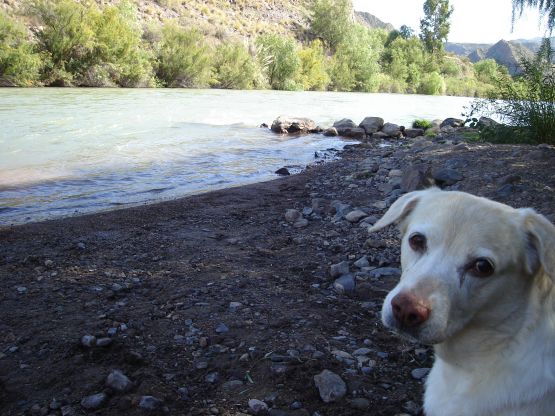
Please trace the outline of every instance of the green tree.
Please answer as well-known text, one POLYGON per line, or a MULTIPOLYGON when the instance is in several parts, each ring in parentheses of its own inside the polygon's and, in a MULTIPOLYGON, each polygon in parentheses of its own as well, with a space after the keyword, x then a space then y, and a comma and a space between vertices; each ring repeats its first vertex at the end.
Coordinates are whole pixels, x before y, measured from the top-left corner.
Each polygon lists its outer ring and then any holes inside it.
POLYGON ((161 40, 157 46, 157 51, 158 65, 156 73, 158 77, 164 85, 171 87, 204 87, 209 84, 211 77, 211 54, 208 46, 205 42, 204 38, 196 29, 187 29, 177 26, 172 23, 168 23, 162 29, 161 40))
POLYGON ((403 91, 414 93, 418 89, 425 60, 425 54, 422 42, 418 38, 414 37, 407 39, 399 36, 387 47, 382 56, 383 66, 384 72, 388 74, 392 79, 398 81, 403 91))
POLYGON ((521 16, 524 10, 525 6, 536 8, 539 10, 542 16, 547 16, 547 24, 551 33, 555 27, 555 0, 512 0, 512 18, 513 26, 517 17, 521 16))
POLYGON ((449 4, 449 0, 426 0, 423 7, 425 16, 420 22, 420 28, 421 30, 420 37, 424 44, 427 51, 435 57, 443 52, 443 43, 447 38, 450 28, 450 24, 449 19, 454 9, 449 4))
POLYGON ((301 62, 301 66, 299 76, 299 83, 302 85, 304 90, 325 90, 330 82, 330 78, 327 72, 326 67, 327 56, 326 55, 321 41, 315 40, 308 46, 299 51, 299 57, 301 62))
POLYGON ((257 38, 256 45, 258 50, 257 56, 271 88, 281 90, 294 90, 299 88, 295 80, 301 67, 301 61, 297 53, 297 44, 293 39, 275 34, 266 34, 257 38))
POLYGON ((235 41, 230 43, 222 43, 216 48, 213 61, 214 75, 215 79, 212 85, 218 88, 231 89, 251 89, 255 87, 258 69, 257 64, 243 44, 235 41))
POLYGON ((7 17, 4 13, 0 11, 0 86, 31 86, 36 83, 39 77, 39 72, 42 66, 40 56, 34 52, 33 46, 26 39, 26 35, 24 27, 7 17))
POLYGON ((351 0, 317 0, 313 2, 311 11, 310 30, 315 37, 322 39, 326 46, 334 50, 347 38, 350 28, 353 24, 352 14, 353 10, 351 0))
POLYGON ((379 60, 382 53, 387 36, 387 32, 380 30, 370 30, 360 25, 354 25, 348 36, 342 44, 338 45, 337 51, 332 60, 330 75, 332 82, 332 89, 339 91, 353 91, 374 92, 378 90, 380 80, 379 75, 380 71, 379 60))
POLYGON ((400 36, 401 36, 405 39, 408 39, 414 36, 415 36, 415 34, 414 30, 410 27, 406 25, 402 25, 399 30, 400 36))

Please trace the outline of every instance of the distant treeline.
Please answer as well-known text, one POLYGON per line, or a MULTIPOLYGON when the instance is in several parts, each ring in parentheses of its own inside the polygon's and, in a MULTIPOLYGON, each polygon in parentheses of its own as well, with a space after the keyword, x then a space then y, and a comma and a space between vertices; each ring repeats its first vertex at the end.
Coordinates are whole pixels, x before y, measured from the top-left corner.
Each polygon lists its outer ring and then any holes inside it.
POLYGON ((303 34, 303 41, 282 34, 268 33, 251 40, 207 37, 195 28, 181 26, 176 22, 167 22, 156 27, 142 27, 138 20, 136 6, 124 0, 117 5, 99 8, 95 2, 77 2, 73 0, 35 0, 30 3, 25 18, 34 23, 32 36, 19 20, 0 12, 0 85, 8 86, 171 87, 246 89, 313 90, 382 92, 484 96, 493 90, 496 78, 508 77, 506 69, 490 59, 473 64, 468 60, 440 52, 433 55, 427 52, 421 40, 408 29, 391 32, 371 29, 351 21, 350 10, 340 9, 341 2, 315 2, 308 33, 303 34))

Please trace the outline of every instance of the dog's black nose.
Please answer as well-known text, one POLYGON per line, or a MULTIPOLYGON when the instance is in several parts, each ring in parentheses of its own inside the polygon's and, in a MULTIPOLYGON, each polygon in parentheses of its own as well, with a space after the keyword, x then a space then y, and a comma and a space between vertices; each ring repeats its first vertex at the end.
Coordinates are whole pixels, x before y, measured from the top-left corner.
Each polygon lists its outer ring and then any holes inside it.
POLYGON ((430 309, 426 306, 422 300, 411 294, 403 293, 398 293, 391 301, 392 308, 394 317, 401 326, 408 328, 415 328, 428 320, 430 313, 430 309))

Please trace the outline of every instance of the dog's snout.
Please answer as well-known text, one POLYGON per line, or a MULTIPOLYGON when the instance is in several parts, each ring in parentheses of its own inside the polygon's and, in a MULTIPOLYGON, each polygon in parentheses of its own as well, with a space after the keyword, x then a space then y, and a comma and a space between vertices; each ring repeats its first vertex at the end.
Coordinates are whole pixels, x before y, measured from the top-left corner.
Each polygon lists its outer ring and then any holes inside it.
POLYGON ((391 301, 392 308, 394 317, 401 326, 408 328, 414 328, 428 320, 430 313, 430 309, 422 301, 412 294, 402 293, 398 293, 391 301))

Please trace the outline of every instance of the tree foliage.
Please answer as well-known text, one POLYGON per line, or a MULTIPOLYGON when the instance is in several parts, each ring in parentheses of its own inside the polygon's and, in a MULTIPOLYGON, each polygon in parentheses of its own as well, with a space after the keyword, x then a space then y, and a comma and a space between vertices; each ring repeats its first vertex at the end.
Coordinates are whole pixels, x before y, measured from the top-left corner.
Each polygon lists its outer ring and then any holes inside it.
POLYGON ((301 67, 301 61, 297 52, 297 46, 295 41, 291 38, 286 37, 274 34, 267 34, 259 37, 256 42, 258 49, 258 57, 265 73, 269 84, 273 89, 282 90, 293 90, 298 89, 298 85, 295 80, 301 67))
POLYGON ((41 60, 38 54, 36 54, 31 43, 26 40, 26 35, 24 27, 8 17, 0 10, 0 86, 30 86, 38 80, 39 76, 39 72, 42 66, 41 60))
POLYGON ((555 0, 512 0, 512 16, 513 26, 517 17, 521 16, 524 10, 525 6, 527 6, 538 9, 542 16, 545 16, 547 19, 547 24, 551 33, 555 27, 555 0))
POLYGON ((225 89, 253 89, 256 85, 258 72, 259 70, 257 63, 244 45, 238 42, 231 42, 229 43, 223 43, 217 46, 215 52, 213 61, 214 77, 213 86, 225 89))
POLYGON ((420 28, 421 30, 420 37, 424 44, 427 51, 433 55, 443 52, 443 42, 446 41, 450 30, 450 24, 449 19, 454 9, 449 4, 449 0, 426 0, 423 7, 425 16, 420 22, 420 28))
POLYGON ((335 50, 339 44, 342 44, 348 36, 350 28, 353 24, 352 15, 352 5, 350 0, 317 0, 313 2, 311 13, 310 30, 314 36, 321 39, 331 50, 335 50))

